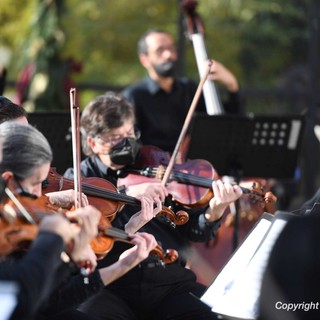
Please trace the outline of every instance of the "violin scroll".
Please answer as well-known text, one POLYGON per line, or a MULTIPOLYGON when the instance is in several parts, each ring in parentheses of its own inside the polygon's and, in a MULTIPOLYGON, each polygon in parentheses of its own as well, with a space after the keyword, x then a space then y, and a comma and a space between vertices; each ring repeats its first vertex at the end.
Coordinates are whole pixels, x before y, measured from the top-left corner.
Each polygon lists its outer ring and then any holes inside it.
POLYGON ((175 213, 170 209, 168 207, 164 207, 163 205, 162 210, 156 215, 163 217, 169 221, 174 228, 177 225, 182 225, 188 222, 189 218, 188 212, 181 210, 175 213))
POLYGON ((156 257, 164 264, 169 264, 175 262, 178 258, 179 256, 177 251, 173 249, 168 249, 165 251, 163 250, 161 246, 157 245, 155 249, 153 249, 150 253, 151 256, 155 256, 156 257))
POLYGON ((265 187, 260 184, 259 182, 255 181, 254 181, 251 188, 249 189, 242 187, 240 188, 242 189, 244 194, 248 194, 250 198, 254 203, 258 203, 262 209, 269 213, 274 213, 275 209, 274 204, 276 203, 277 199, 277 198, 271 191, 265 192, 265 187))

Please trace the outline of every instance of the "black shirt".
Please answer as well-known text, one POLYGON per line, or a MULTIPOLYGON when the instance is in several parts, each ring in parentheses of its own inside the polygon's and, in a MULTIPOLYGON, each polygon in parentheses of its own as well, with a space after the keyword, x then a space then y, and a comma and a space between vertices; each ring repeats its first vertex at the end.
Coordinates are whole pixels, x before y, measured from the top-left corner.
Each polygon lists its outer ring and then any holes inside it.
MULTIPOLYGON (((153 81, 150 77, 146 77, 143 81, 127 88, 122 92, 135 107, 136 118, 138 127, 141 131, 141 140, 144 145, 152 145, 161 148, 162 150, 172 152, 176 144, 197 88, 197 84, 193 81, 186 78, 177 78, 174 83, 171 92, 167 92, 160 88, 157 82, 153 81)), ((226 113, 232 114, 236 114, 240 113, 242 107, 238 93, 228 93, 228 100, 223 104, 226 113)), ((206 112, 205 104, 202 96, 195 112, 206 112)))

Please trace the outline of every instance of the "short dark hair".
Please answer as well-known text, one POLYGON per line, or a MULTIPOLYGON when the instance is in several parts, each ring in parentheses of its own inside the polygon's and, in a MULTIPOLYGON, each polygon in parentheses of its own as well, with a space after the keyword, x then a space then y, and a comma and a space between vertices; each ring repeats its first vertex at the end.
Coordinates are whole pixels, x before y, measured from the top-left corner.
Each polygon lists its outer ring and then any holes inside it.
POLYGON ((160 29, 150 29, 146 31, 141 35, 141 36, 138 41, 137 49, 138 55, 142 54, 146 54, 148 53, 148 49, 146 41, 146 39, 150 34, 155 33, 169 34, 168 35, 170 34, 164 30, 160 29))
POLYGON ((9 120, 13 120, 22 117, 26 117, 27 119, 27 113, 25 109, 21 106, 18 105, 14 103, 9 99, 3 96, 0 96, 0 124, 9 120))
POLYGON ((85 155, 90 156, 94 154, 88 145, 86 139, 89 136, 95 138, 103 133, 122 126, 126 120, 131 120, 135 125, 135 114, 133 105, 122 94, 109 91, 102 95, 98 96, 89 103, 82 112, 81 119, 82 149, 85 155))

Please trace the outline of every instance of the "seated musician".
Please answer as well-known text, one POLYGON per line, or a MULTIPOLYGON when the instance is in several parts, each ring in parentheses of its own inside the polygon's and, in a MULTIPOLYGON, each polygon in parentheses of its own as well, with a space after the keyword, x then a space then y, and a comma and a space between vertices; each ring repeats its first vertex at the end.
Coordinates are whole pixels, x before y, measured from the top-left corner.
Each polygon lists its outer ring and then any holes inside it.
MULTIPOLYGON (((165 200, 175 213, 179 209, 187 210, 189 214, 189 221, 183 225, 174 226, 160 215, 135 214, 134 207, 126 205, 122 211, 118 213, 113 221, 112 225, 130 232, 143 231, 153 234, 163 247, 177 250, 179 254, 179 259, 173 263, 167 264, 165 268, 150 257, 122 277, 105 288, 82 304, 79 309, 89 315, 104 319, 217 319, 211 310, 194 296, 200 297, 206 289, 202 284, 197 283, 195 274, 184 266, 188 257, 189 241, 207 241, 213 237, 219 227, 221 217, 227 206, 241 196, 242 192, 239 187, 216 180, 212 185, 214 195, 206 207, 198 209, 189 209, 183 208, 174 202, 169 202, 168 191, 159 183, 143 183, 128 187, 124 191, 131 196, 138 197, 145 192, 155 199, 165 200)), ((134 161, 136 145, 135 117, 133 107, 122 95, 110 92, 104 95, 97 97, 86 106, 82 113, 81 124, 83 151, 88 157, 81 162, 81 172, 84 177, 97 177, 104 178, 116 185, 117 181, 117 170, 122 169, 134 161)), ((118 243, 114 248, 104 259, 98 262, 98 268, 104 267, 111 264, 126 244, 118 243)), ((71 179, 73 175, 72 169, 68 169, 64 175, 71 179)))
MULTIPOLYGON (((11 100, 4 96, 0 96, 0 124, 9 121, 16 121, 23 124, 28 124, 28 114, 24 108, 12 102, 11 100)), ((51 203, 64 208, 70 208, 74 203, 74 190, 64 190, 62 191, 52 192, 45 194, 48 196, 51 203)), ((81 199, 84 204, 88 204, 87 198, 83 193, 81 199)))
MULTIPOLYGON (((152 235, 144 233, 132 234, 131 247, 113 264, 104 268, 96 269, 96 257, 89 244, 92 238, 97 235, 100 212, 93 207, 88 205, 69 213, 69 217, 76 218, 79 223, 70 227, 70 222, 59 214, 44 218, 39 228, 40 231, 29 252, 23 255, 15 253, 5 256, 0 265, 0 279, 12 280, 17 282, 20 287, 18 298, 18 304, 11 319, 48 319, 56 315, 58 319, 69 319, 73 317, 77 319, 94 319, 72 309, 76 305, 122 275, 147 257, 157 244, 152 235), (80 274, 80 268, 83 264, 86 271, 89 275, 80 274), (61 251, 67 251, 69 258, 63 255, 63 261, 60 257, 61 251), (71 239, 74 246, 69 246, 71 239)), ((18 193, 23 192, 40 197, 42 192, 41 187, 43 180, 47 177, 52 158, 52 152, 47 140, 38 130, 31 126, 12 121, 8 121, 0 125, 0 136, 2 155, 0 166, 0 174, 8 183, 8 187, 18 193)), ((142 198, 142 211, 149 211, 155 214, 159 208, 153 209, 153 200, 142 198)), ((5 245, 5 234, 0 240, 0 249, 5 245)), ((2 225, 6 224, 6 215, 1 214, 2 225)), ((146 212, 142 214, 152 214, 146 212)), ((35 213, 39 214, 38 209, 35 213)))

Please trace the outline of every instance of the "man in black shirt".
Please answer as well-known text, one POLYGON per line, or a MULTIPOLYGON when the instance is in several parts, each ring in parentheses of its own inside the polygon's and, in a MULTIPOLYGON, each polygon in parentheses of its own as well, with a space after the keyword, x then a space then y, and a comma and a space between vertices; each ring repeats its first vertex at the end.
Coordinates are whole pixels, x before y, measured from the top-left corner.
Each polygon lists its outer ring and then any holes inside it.
MULTIPOLYGON (((143 34, 138 43, 138 51, 140 62, 147 71, 148 75, 144 80, 125 89, 123 93, 135 107, 137 125, 141 131, 141 140, 144 145, 152 145, 161 148, 162 150, 172 152, 176 144, 185 119, 197 88, 197 84, 193 81, 189 79, 176 77, 175 72, 175 64, 177 60, 177 54, 175 44, 173 38, 167 32, 160 30, 149 30, 143 34)), ((210 80, 215 80, 226 86, 228 97, 224 104, 225 112, 231 114, 238 114, 241 112, 242 104, 240 100, 239 87, 237 79, 227 68, 215 60, 210 69, 210 80)), ((205 112, 205 105, 203 97, 199 102, 196 111, 205 112)))

